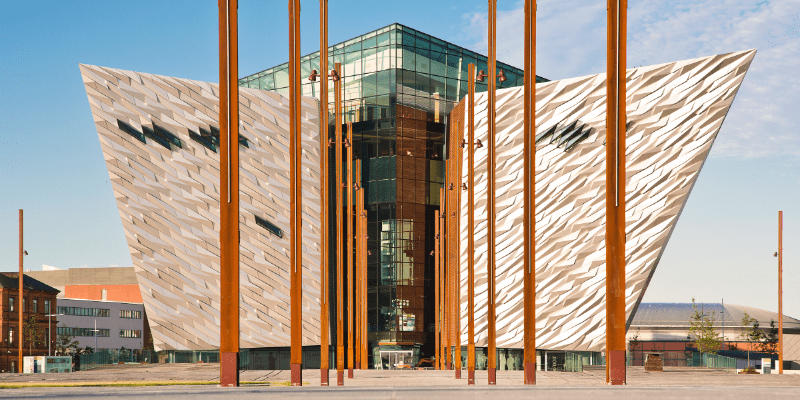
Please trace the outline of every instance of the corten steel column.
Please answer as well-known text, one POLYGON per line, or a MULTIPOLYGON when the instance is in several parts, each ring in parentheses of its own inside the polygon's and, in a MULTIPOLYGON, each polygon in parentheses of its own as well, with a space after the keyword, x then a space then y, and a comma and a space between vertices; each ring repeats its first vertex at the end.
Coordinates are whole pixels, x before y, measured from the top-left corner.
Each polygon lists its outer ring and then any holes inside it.
POLYGON ((362 271, 361 278, 362 320, 362 324, 360 328, 362 333, 361 354, 362 369, 369 369, 368 346, 368 292, 367 288, 368 280, 367 259, 368 251, 367 245, 368 233, 368 215, 365 206, 365 190, 361 190, 359 196, 361 207, 361 213, 359 219, 362 229, 362 233, 359 238, 362 250, 360 257, 362 271))
POLYGON ((353 208, 354 204, 353 200, 352 141, 352 121, 347 121, 347 141, 345 145, 347 149, 346 167, 347 183, 346 190, 347 194, 346 205, 346 213, 347 219, 346 223, 347 253, 347 302, 348 306, 347 315, 348 338, 347 343, 348 371, 348 378, 353 378, 354 357, 353 340, 353 319, 354 315, 353 310, 354 305, 353 290, 354 281, 353 276, 354 271, 353 266, 354 243, 353 226, 353 208))
POLYGON ((361 369, 361 343, 362 339, 360 326, 362 322, 361 306, 363 301, 361 295, 361 241, 360 237, 362 233, 360 220, 361 206, 360 198, 361 188, 361 160, 355 160, 354 197, 354 211, 351 216, 354 226, 355 233, 352 240, 355 246, 354 265, 354 283, 355 289, 354 294, 355 298, 354 302, 354 361, 355 369, 361 369))
MULTIPOLYGON (((442 369, 450 369, 449 332, 448 308, 449 302, 449 274, 447 258, 448 254, 447 241, 447 199, 447 192, 444 188, 440 188, 440 258, 441 256, 440 266, 441 270, 440 275, 440 290, 441 300, 440 307, 441 311, 442 329, 441 333, 442 337, 441 341, 442 347, 442 369)), ((445 185, 448 183, 445 177, 445 185)))
POLYGON ((468 227, 467 231, 468 243, 467 256, 468 266, 468 275, 467 280, 468 292, 467 297, 468 307, 467 311, 468 321, 468 355, 467 359, 468 371, 468 385, 475 385, 475 366, 474 303, 475 292, 474 287, 474 251, 475 247, 474 238, 474 169, 475 165, 474 161, 475 141, 474 123, 475 85, 476 72, 474 64, 468 64, 468 96, 466 118, 468 129, 467 149, 468 157, 468 180, 467 184, 468 192, 468 227))
POLYGON ((344 383, 344 336, 343 327, 344 321, 343 302, 343 258, 344 253, 343 244, 343 227, 342 214, 343 210, 342 187, 342 126, 341 103, 341 63, 335 63, 334 93, 335 103, 335 169, 335 179, 334 190, 336 190, 336 225, 337 247, 336 251, 337 257, 337 369, 337 385, 341 387, 344 383))
POLYGON ((24 303, 23 296, 24 280, 23 259, 24 255, 23 238, 23 210, 19 208, 19 262, 18 285, 18 354, 17 371, 21 373, 23 366, 23 344, 24 340, 23 319, 24 303))
POLYGON ((488 258, 487 262, 488 294, 487 309, 488 351, 488 385, 496 385, 496 369, 497 365, 496 354, 496 321, 495 298, 495 260, 496 256, 495 237, 496 224, 495 201, 495 153, 496 87, 496 52, 495 48, 496 30, 496 0, 488 0, 489 5, 488 32, 488 60, 487 64, 488 70, 488 131, 487 202, 488 238, 488 258))
POLYGON ((289 0, 290 32, 289 44, 290 50, 289 66, 290 138, 290 201, 291 205, 290 220, 291 225, 290 280, 291 284, 290 293, 291 324, 290 329, 291 341, 290 356, 291 386, 302 386, 302 177, 301 173, 302 163, 302 127, 300 118, 301 114, 300 31, 300 0, 289 0))
POLYGON ((238 138, 239 134, 238 83, 238 0, 219 0, 220 54, 220 199, 220 386, 225 387, 234 387, 239 385, 239 248, 239 161, 238 138))
POLYGON ((524 385, 535 385, 536 377, 536 365, 535 286, 535 125, 536 43, 536 0, 525 0, 524 86, 524 166, 523 170, 524 188, 524 208, 523 229, 524 261, 523 265, 524 273, 524 295, 523 299, 524 319, 524 385))
POLYGON ((779 281, 778 287, 779 299, 779 325, 778 330, 779 328, 778 338, 779 374, 783 374, 783 323, 782 300, 783 295, 782 286, 782 258, 783 254, 782 249, 782 226, 783 228, 782 219, 783 213, 779 210, 779 222, 778 249, 778 263, 779 275, 778 273, 779 281))
POLYGON ((328 39, 327 0, 320 0, 320 71, 321 75, 320 88, 320 102, 321 176, 321 218, 322 222, 321 237, 321 271, 320 334, 320 350, 321 354, 320 379, 321 386, 328 386, 330 365, 329 356, 330 330, 329 301, 329 264, 330 260, 329 253, 330 227, 329 214, 330 210, 329 203, 329 156, 330 150, 329 146, 328 99, 328 59, 327 55, 328 39))
POLYGON ((607 104, 606 143, 606 354, 607 383, 614 385, 622 385, 626 383, 626 364, 625 335, 626 331, 625 300, 625 218, 626 96, 626 24, 627 0, 608 0, 607 104))
POLYGON ((442 354, 440 369, 447 369, 449 351, 447 351, 447 334, 447 324, 446 315, 447 293, 446 258, 446 246, 445 242, 446 232, 446 209, 445 192, 444 188, 440 188, 439 192, 440 202, 440 213, 439 217, 440 221, 439 234, 439 254, 440 260, 439 264, 440 272, 440 277, 439 281, 440 287, 440 293, 439 314, 441 331, 439 333, 441 337, 440 342, 442 354))
POLYGON ((434 253, 434 296, 435 328, 435 369, 441 369, 441 358, 442 354, 440 340, 440 330, 441 326, 440 321, 440 311, 439 307, 440 299, 440 260, 440 210, 435 210, 434 232, 435 236, 434 253))

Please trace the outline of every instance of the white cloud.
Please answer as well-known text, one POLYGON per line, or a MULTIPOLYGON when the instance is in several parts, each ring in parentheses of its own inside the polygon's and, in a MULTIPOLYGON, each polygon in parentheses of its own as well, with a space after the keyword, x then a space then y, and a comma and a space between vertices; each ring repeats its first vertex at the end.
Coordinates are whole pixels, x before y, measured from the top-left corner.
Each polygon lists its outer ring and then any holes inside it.
MULTIPOLYGON (((712 152, 714 156, 756 157, 774 155, 787 155, 800 158, 800 80, 800 0, 754 1, 722 0, 673 0, 668 2, 649 0, 629 3, 628 66, 650 65, 753 48, 759 50, 712 152)), ((605 72, 606 11, 604 2, 590 2, 575 0, 553 1, 540 1, 537 14, 537 73, 552 80, 605 72)), ((522 66, 523 22, 522 2, 517 2, 511 10, 498 10, 498 59, 516 66, 522 66)), ((464 14, 464 34, 474 41, 473 49, 486 54, 486 10, 464 14)))

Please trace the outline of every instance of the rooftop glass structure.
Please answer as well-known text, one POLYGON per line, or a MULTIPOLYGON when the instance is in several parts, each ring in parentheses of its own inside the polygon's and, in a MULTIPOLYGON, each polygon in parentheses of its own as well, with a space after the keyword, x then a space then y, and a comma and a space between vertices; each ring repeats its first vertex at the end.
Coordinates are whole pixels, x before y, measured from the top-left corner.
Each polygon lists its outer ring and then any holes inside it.
MULTIPOLYGON (((445 136, 448 113, 467 93, 467 67, 472 62, 480 70, 487 71, 487 57, 399 24, 392 25, 328 47, 329 67, 342 63, 343 116, 345 122, 353 122, 354 158, 362 160, 362 178, 368 214, 368 322, 370 349, 392 346, 422 346, 422 354, 433 354, 433 314, 433 229, 434 212, 439 209, 439 191, 444 182, 445 136)), ((240 79, 239 86, 274 91, 288 97, 289 73, 286 63, 240 79)), ((504 88, 523 85, 523 70, 498 62, 497 67, 508 79, 497 86, 504 88)), ((319 68, 319 51, 301 58, 301 76, 306 77, 319 68)), ((319 83, 303 79, 302 95, 318 97, 319 83)), ((329 84, 329 111, 333 113, 333 85, 329 84)), ((476 92, 486 91, 486 84, 476 84, 476 92)), ((537 76, 537 82, 547 81, 537 76)))

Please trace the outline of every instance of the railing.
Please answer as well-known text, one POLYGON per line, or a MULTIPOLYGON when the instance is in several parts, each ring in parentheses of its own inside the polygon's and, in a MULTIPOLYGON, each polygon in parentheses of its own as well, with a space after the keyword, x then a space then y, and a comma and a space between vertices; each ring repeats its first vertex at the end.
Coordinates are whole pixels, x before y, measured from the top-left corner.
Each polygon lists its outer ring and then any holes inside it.
POLYGON ((157 353, 149 350, 121 350, 113 349, 111 350, 104 350, 93 353, 80 355, 80 369, 85 370, 95 368, 104 365, 124 363, 132 362, 135 363, 158 363, 157 353))
POLYGON ((725 372, 736 373, 737 367, 736 365, 737 363, 735 358, 728 357, 716 354, 702 353, 702 366, 710 368, 721 369, 725 371, 725 372))

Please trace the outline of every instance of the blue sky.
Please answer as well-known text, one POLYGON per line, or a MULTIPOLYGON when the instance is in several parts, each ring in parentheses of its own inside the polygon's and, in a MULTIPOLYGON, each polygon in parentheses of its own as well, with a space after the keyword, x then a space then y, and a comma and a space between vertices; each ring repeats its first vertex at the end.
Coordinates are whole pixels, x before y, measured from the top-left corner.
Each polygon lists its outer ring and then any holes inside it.
MULTIPOLYGON (((26 268, 41 269, 42 263, 64 268, 132 265, 126 242, 78 68, 83 63, 217 82, 217 1, 172 1, 32 1, 4 4, 0 24, 0 270, 17 270, 17 209, 25 208, 26 268)), ((785 313, 800 318, 800 123, 800 0, 762 1, 720 0, 629 1, 629 66, 649 65, 752 48, 759 50, 665 252, 644 301, 686 302, 695 297, 698 301, 734 303, 777 311, 776 284, 777 210, 785 210, 785 313)), ((486 0, 402 1, 333 1, 330 6, 330 44, 397 22, 485 54, 486 0)), ((558 79, 605 72, 605 2, 577 0, 538 1, 538 75, 558 79)), ((247 75, 288 60, 286 1, 240 0, 240 76, 247 75)), ((498 59, 519 67, 522 63, 522 2, 498 1, 498 59)), ((302 1, 302 54, 318 50, 318 1, 302 1)))

